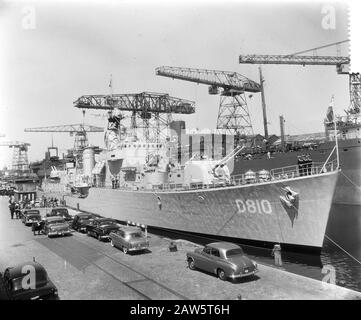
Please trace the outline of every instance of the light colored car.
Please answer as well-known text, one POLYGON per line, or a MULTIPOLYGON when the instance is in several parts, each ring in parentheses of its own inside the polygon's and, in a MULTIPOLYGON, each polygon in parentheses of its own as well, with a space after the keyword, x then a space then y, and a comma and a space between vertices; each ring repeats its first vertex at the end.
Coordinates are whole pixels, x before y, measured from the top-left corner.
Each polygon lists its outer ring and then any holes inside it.
POLYGON ((54 236, 59 236, 70 235, 71 231, 68 224, 63 217, 59 216, 56 216, 52 217, 48 217, 44 219, 44 228, 43 230, 45 234, 49 237, 54 236))
POLYGON ((110 236, 111 245, 118 248, 122 249, 125 254, 128 252, 145 250, 149 248, 149 242, 143 233, 140 229, 136 227, 125 226, 119 228, 119 230, 110 233, 109 238, 110 236))
POLYGON ((244 277, 251 276, 258 272, 257 263, 246 256, 241 247, 235 244, 226 242, 215 242, 207 245, 203 248, 199 248, 192 252, 188 252, 186 256, 189 268, 192 270, 199 269, 215 274, 222 280, 226 280, 228 278, 234 279, 244 277))

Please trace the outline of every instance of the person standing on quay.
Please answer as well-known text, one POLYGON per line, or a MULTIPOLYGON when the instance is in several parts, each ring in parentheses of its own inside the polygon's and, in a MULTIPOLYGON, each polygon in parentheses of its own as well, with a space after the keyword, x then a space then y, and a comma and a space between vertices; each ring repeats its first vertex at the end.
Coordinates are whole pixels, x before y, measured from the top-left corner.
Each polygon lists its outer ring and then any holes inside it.
POLYGON ((271 255, 274 256, 275 261, 275 265, 278 266, 282 266, 281 249, 281 247, 279 243, 277 244, 275 244, 272 251, 271 255))

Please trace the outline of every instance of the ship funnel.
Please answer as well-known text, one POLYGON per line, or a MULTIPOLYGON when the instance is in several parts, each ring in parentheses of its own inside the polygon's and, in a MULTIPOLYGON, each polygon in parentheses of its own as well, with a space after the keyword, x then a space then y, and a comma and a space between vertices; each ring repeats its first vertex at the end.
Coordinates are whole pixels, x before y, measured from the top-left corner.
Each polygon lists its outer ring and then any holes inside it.
POLYGON ((91 177, 93 168, 94 168, 95 164, 95 157, 94 148, 90 147, 86 148, 85 148, 83 152, 83 172, 85 176, 91 177))

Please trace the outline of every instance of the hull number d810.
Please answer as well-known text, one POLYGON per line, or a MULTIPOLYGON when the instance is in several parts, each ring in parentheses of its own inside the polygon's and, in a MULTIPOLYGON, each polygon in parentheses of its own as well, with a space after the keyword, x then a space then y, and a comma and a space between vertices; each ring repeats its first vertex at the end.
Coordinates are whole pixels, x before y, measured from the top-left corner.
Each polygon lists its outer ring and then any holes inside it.
POLYGON ((255 200, 249 199, 245 200, 237 199, 235 201, 238 209, 238 213, 242 214, 244 213, 257 214, 255 213, 262 214, 272 214, 272 209, 270 201, 266 200, 255 200))

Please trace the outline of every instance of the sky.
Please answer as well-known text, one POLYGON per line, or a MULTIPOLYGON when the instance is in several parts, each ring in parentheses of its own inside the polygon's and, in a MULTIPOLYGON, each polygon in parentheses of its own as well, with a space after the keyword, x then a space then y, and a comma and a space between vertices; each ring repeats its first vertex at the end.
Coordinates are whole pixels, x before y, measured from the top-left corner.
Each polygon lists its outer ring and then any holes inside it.
MULTIPOLYGON (((238 64, 239 54, 289 54, 348 39, 348 12, 346 2, 227 1, 86 1, 48 1, 0 1, 0 133, 7 134, 0 141, 24 141, 30 143, 29 161, 41 160, 52 141, 59 147, 61 153, 73 146, 73 138, 67 133, 26 133, 23 128, 79 123, 83 121, 81 111, 73 107, 73 102, 79 97, 86 94, 109 94, 109 80, 112 73, 113 93, 139 93, 145 91, 167 93, 171 96, 196 101, 196 114, 179 116, 173 118, 185 120, 188 128, 215 129, 220 97, 208 94, 208 86, 162 77, 155 75, 155 68, 163 65, 235 71, 259 83, 258 66, 238 64), (321 12, 325 5, 331 5, 336 11, 335 28, 326 29, 322 23, 325 14, 321 12), (34 12, 34 24, 28 23, 29 12, 34 12)), ((334 66, 314 66, 266 65, 261 68, 265 79, 265 94, 270 133, 279 134, 279 115, 284 115, 286 134, 298 134, 323 131, 323 120, 333 94, 335 98, 335 112, 341 114, 349 105, 348 77, 336 73, 334 66)), ((263 134, 261 94, 255 94, 248 101, 254 132, 263 134)), ((84 123, 105 127, 107 119, 93 115, 102 113, 92 110, 85 114, 84 123)), ((0 146, 0 168, 11 163, 11 149, 0 146)), ((89 139, 93 145, 104 146, 102 133, 89 134, 89 139)), ((320 55, 337 55, 336 47, 316 51, 320 55)), ((348 45, 340 45, 341 55, 348 55, 348 45)))

